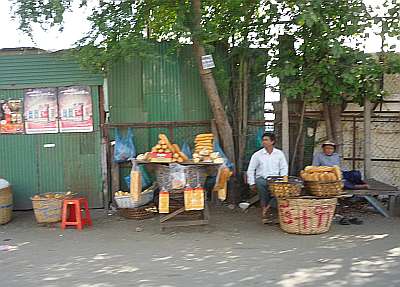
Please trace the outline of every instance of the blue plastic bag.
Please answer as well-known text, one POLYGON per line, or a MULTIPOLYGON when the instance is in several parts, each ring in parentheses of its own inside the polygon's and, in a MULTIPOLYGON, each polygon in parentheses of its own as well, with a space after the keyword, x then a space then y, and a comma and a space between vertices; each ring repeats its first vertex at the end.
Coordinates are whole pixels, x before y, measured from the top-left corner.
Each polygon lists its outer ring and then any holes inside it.
MULTIPOLYGON (((139 169, 141 176, 142 190, 143 190, 151 186, 152 185, 152 181, 146 169, 141 165, 139 165, 139 169)), ((124 177, 125 182, 129 189, 130 185, 130 175, 124 177)))
POLYGON ((114 157, 114 162, 125 162, 129 160, 130 158, 134 158, 136 155, 136 151, 133 140, 133 130, 129 127, 126 136, 124 137, 121 135, 119 129, 115 129, 115 136, 114 157))
POLYGON ((262 139, 265 132, 265 129, 264 128, 260 128, 257 130, 256 143, 257 148, 259 148, 263 147, 262 141, 263 141, 262 139))
POLYGON ((192 159, 192 153, 189 146, 185 141, 182 146, 182 147, 181 151, 190 159, 192 159))
POLYGON ((219 154, 224 160, 224 164, 231 170, 235 169, 234 168, 234 165, 228 158, 223 151, 218 141, 214 141, 214 151, 219 153, 219 154))

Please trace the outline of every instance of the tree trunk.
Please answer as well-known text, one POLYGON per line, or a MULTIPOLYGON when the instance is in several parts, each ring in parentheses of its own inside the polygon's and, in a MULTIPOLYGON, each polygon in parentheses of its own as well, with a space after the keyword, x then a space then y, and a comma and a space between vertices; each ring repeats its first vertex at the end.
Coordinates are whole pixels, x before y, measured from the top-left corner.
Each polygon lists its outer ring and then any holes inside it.
POLYGON ((300 141, 302 137, 304 124, 304 118, 306 105, 304 101, 303 100, 301 114, 300 118, 299 127, 297 135, 295 144, 292 155, 290 170, 290 174, 294 174, 296 173, 295 168, 295 163, 298 152, 300 141))
POLYGON ((192 0, 192 5, 194 14, 193 25, 194 30, 192 34, 193 49, 197 61, 201 79, 207 95, 209 99, 210 104, 221 140, 222 147, 228 158, 233 162, 235 162, 235 157, 233 137, 232 129, 218 93, 217 86, 213 75, 211 69, 203 69, 202 62, 202 56, 206 55, 204 46, 202 44, 199 36, 199 32, 201 29, 201 0, 192 0))
POLYGON ((247 137, 248 108, 248 81, 249 75, 248 60, 245 56, 241 56, 240 65, 239 67, 240 71, 239 76, 240 74, 239 84, 240 82, 238 94, 239 95, 238 100, 238 113, 237 117, 238 125, 238 137, 237 168, 240 173, 243 166, 243 161, 245 152, 247 137))
POLYGON ((326 135, 328 140, 334 140, 333 131, 330 114, 330 109, 329 104, 325 103, 323 105, 323 114, 325 122, 326 128, 326 135))
POLYGON ((365 98, 364 103, 364 175, 365 179, 370 179, 371 177, 372 166, 371 155, 371 115, 372 109, 370 100, 367 98, 365 98))
POLYGON ((342 158, 343 156, 343 132, 341 119, 342 109, 342 105, 340 104, 333 104, 335 105, 330 105, 330 112, 329 110, 332 127, 332 129, 334 136, 334 140, 336 144, 336 153, 337 151, 342 158))
POLYGON ((290 163, 289 149, 290 145, 289 132, 289 114, 288 101, 287 97, 283 96, 282 97, 281 99, 282 105, 282 149, 286 157, 288 163, 289 161, 290 163))

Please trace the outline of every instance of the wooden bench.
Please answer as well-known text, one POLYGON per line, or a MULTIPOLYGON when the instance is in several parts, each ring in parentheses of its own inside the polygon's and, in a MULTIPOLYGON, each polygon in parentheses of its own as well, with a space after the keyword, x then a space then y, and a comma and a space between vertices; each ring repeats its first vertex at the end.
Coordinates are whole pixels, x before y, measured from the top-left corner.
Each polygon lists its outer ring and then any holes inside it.
POLYGON ((367 180, 368 186, 369 184, 369 189, 353 190, 345 190, 345 193, 349 195, 355 195, 360 196, 366 199, 369 203, 372 206, 381 214, 386 217, 396 216, 400 216, 400 191, 397 187, 378 181, 374 179, 367 180), (378 200, 373 196, 378 196, 381 195, 388 196, 389 200, 387 208, 384 207, 379 200, 378 200))
MULTIPOLYGON (((369 185, 369 189, 354 190, 345 190, 345 195, 350 196, 356 195, 365 198, 371 206, 372 206, 381 214, 386 217, 400 216, 400 191, 397 187, 372 179, 366 181, 369 185), (374 197, 381 195, 388 196, 389 200, 387 208, 383 206, 381 202, 374 197)), ((259 196, 255 195, 247 201, 250 206, 258 202, 259 200, 259 196)))

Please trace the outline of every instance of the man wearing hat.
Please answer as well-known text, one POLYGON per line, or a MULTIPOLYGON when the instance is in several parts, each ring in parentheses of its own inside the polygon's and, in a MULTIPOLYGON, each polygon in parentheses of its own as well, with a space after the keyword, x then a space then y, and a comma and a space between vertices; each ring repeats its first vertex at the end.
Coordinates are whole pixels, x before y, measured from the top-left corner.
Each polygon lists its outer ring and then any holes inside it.
POLYGON ((335 165, 340 166, 341 162, 339 154, 335 152, 336 148, 336 144, 333 142, 329 141, 325 141, 322 145, 322 152, 318 153, 314 156, 312 165, 315 166, 333 166, 335 165))
MULTIPOLYGON (((315 166, 337 166, 341 167, 341 160, 339 154, 335 152, 336 148, 336 144, 331 141, 325 141, 322 145, 322 152, 315 154, 312 165, 315 166)), ((342 170, 344 181, 344 185, 345 189, 367 189, 369 184, 362 180, 362 176, 360 171, 356 170, 348 171, 343 171, 343 167, 342 170)))

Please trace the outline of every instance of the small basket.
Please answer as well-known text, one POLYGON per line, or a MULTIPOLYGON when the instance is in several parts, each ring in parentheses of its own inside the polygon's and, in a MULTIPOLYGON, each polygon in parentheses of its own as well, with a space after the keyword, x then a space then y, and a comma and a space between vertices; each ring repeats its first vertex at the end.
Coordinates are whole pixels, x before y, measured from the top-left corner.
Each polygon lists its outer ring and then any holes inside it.
POLYGON ((344 185, 342 181, 338 180, 338 181, 323 182, 319 181, 306 181, 305 183, 305 187, 306 189, 311 195, 319 197, 327 197, 338 196, 342 194, 343 189, 344 185))
POLYGON ((0 189, 0 224, 5 224, 11 221, 12 215, 13 204, 13 200, 11 188, 10 186, 0 189))
POLYGON ((321 234, 329 231, 335 211, 337 202, 337 198, 330 198, 302 197, 298 198, 278 199, 278 208, 280 225, 281 229, 288 233, 295 234, 309 235, 316 234, 321 234))
POLYGON ((302 180, 296 177, 289 176, 287 182, 286 180, 285 182, 283 177, 269 177, 267 178, 268 184, 268 186, 273 195, 277 198, 281 198, 296 197, 301 195, 301 191, 303 186, 303 184, 302 180))
POLYGON ((128 208, 128 209, 140 207, 150 203, 152 201, 154 197, 154 193, 156 186, 154 185, 142 192, 139 201, 134 201, 130 195, 119 196, 115 196, 115 200, 117 204, 118 208, 128 208))
POLYGON ((150 218, 155 216, 157 214, 156 213, 151 211, 150 209, 154 208, 156 206, 154 204, 150 204, 148 205, 136 208, 123 208, 119 210, 119 214, 123 217, 129 219, 142 220, 150 218))
POLYGON ((63 199, 67 197, 57 198, 46 198, 40 197, 42 198, 31 198, 34 212, 37 223, 55 223, 61 221, 61 215, 63 199))

